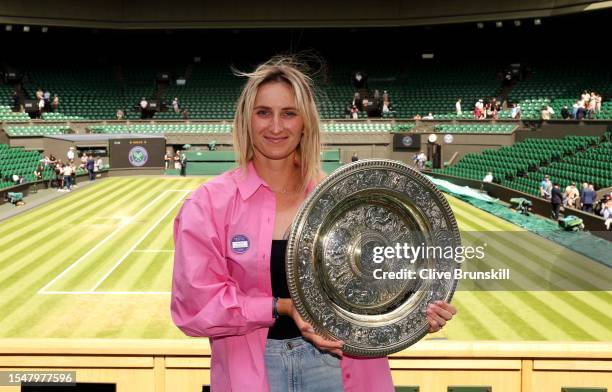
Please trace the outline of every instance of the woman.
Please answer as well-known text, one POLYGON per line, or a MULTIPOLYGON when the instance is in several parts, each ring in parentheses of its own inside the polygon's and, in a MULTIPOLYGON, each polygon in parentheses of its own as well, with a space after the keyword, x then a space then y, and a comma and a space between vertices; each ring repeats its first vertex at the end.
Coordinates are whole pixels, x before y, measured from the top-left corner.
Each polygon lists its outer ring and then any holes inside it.
MULTIPOLYGON (((310 325, 302 320, 289 297, 284 274, 284 253, 290 225, 298 209, 323 174, 320 169, 320 137, 319 120, 310 80, 288 59, 273 59, 252 72, 238 101, 234 125, 234 145, 241 167, 210 180, 188 197, 175 221, 175 258, 171 310, 175 324, 189 336, 209 337, 212 351, 211 382, 213 391, 288 391, 291 385, 295 391, 392 391, 393 387, 387 358, 361 359, 343 356, 341 341, 329 341, 316 334, 310 325)), ((439 330, 456 311, 450 304, 438 303, 430 306, 427 313, 432 332, 439 330)))

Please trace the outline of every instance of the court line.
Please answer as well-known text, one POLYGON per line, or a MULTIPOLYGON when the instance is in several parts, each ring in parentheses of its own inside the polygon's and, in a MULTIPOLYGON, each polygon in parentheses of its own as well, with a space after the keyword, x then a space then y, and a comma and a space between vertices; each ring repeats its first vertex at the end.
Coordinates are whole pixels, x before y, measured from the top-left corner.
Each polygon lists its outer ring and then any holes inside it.
POLYGON ((133 221, 137 217, 140 215, 159 200, 164 197, 169 190, 165 190, 150 202, 133 216, 129 219, 124 220, 119 226, 105 238, 89 250, 48 283, 42 288, 38 292, 38 294, 44 294, 47 288, 52 285, 59 279, 74 268, 84 260, 91 254, 113 237, 122 229, 133 221))
POLYGON ((134 250, 133 253, 173 253, 174 251, 175 250, 167 249, 142 249, 140 250, 134 250))
POLYGON ((39 292, 39 294, 46 295, 170 295, 172 292, 158 291, 110 291, 47 291, 43 292, 39 292))
POLYGON ((110 270, 106 272, 90 290, 91 291, 95 291, 112 272, 124 261, 151 232, 174 210, 179 203, 183 201, 183 196, 177 199, 165 213, 140 237, 138 241, 133 244, 130 248, 113 266, 110 270))

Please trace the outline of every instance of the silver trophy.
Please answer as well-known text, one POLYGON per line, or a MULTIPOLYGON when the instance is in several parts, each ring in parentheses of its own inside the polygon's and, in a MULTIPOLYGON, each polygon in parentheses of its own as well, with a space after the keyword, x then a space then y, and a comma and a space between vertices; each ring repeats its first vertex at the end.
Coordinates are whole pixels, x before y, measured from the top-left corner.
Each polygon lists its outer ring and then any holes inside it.
POLYGON ((293 223, 288 243, 286 262, 288 286, 295 305, 303 319, 311 323, 316 332, 327 338, 339 339, 345 342, 343 350, 346 354, 365 357, 378 357, 397 352, 415 343, 428 333, 429 326, 426 316, 427 304, 437 300, 450 301, 456 285, 453 273, 460 266, 455 260, 453 251, 462 244, 454 216, 445 198, 427 178, 403 163, 389 160, 362 160, 342 167, 335 171, 316 187, 299 211, 293 223))

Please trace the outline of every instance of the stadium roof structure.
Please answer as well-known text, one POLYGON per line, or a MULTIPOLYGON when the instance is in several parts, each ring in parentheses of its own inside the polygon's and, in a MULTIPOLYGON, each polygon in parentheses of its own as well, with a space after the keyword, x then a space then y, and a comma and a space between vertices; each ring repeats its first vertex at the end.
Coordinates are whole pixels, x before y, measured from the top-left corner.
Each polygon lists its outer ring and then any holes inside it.
POLYGON ((390 0, 383 3, 366 0, 354 0, 350 2, 332 2, 320 0, 305 2, 298 0, 263 0, 255 4, 245 1, 220 2, 211 0, 180 0, 171 4, 164 0, 150 0, 145 3, 126 0, 89 0, 85 5, 76 7, 73 0, 57 0, 52 2, 8 0, 0 2, 0 24, 10 24, 40 26, 80 27, 102 29, 158 29, 249 28, 382 27, 412 26, 541 18, 612 8, 612 1, 550 0, 519 0, 511 2, 484 2, 480 0, 465 0, 461 1, 431 0, 424 2, 390 0))

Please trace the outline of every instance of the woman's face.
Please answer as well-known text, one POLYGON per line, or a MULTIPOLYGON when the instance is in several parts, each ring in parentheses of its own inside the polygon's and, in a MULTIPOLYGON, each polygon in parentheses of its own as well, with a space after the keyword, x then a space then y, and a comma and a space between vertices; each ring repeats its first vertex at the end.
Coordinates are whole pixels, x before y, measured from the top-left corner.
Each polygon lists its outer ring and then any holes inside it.
POLYGON ((256 157, 277 160, 288 158, 292 155, 298 146, 303 132, 304 124, 302 114, 298 111, 293 90, 286 82, 269 82, 260 86, 256 97, 251 119, 252 139, 256 157))

